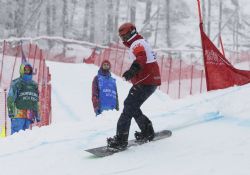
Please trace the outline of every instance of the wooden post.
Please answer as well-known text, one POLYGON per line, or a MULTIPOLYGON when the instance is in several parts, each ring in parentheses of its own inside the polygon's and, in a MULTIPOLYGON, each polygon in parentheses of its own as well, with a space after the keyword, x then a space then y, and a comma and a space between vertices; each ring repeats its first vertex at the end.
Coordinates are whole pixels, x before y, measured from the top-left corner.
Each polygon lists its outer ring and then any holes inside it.
POLYGON ((191 84, 190 91, 190 95, 192 95, 192 90, 193 84, 192 86, 193 80, 193 75, 194 65, 192 65, 191 70, 191 84))
POLYGON ((167 94, 169 94, 169 89, 170 83, 169 85, 170 81, 171 74, 172 64, 172 57, 170 57, 170 64, 169 68, 168 81, 167 90, 167 94))
POLYGON ((180 58, 180 62, 179 75, 179 86, 178 95, 178 99, 180 99, 180 95, 181 85, 181 73, 182 65, 182 61, 180 58))
POLYGON ((116 44, 116 49, 115 58, 114 62, 115 61, 114 65, 113 72, 118 75, 118 73, 116 73, 116 63, 117 61, 116 60, 120 58, 117 58, 118 51, 119 43, 118 41, 116 44))
POLYGON ((125 56, 126 48, 124 48, 122 59, 122 63, 121 67, 120 76, 122 75, 124 62, 125 56))
POLYGON ((202 93, 202 88, 203 76, 203 70, 201 70, 201 75, 200 88, 200 93, 202 93))

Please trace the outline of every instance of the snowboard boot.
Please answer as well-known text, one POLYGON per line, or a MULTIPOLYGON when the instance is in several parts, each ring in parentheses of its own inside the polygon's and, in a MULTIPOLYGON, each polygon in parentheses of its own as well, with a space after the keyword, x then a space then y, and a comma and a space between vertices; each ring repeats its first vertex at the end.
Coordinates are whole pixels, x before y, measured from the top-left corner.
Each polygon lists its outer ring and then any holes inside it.
POLYGON ((144 130, 140 132, 136 131, 134 135, 136 139, 136 141, 140 142, 144 142, 151 141, 154 139, 155 135, 153 127, 151 122, 149 123, 148 123, 145 129, 146 130, 144 130))
POLYGON ((115 135, 113 138, 109 137, 111 138, 107 138, 107 147, 110 148, 117 149, 121 150, 126 149, 126 148, 128 144, 128 136, 126 135, 115 135))

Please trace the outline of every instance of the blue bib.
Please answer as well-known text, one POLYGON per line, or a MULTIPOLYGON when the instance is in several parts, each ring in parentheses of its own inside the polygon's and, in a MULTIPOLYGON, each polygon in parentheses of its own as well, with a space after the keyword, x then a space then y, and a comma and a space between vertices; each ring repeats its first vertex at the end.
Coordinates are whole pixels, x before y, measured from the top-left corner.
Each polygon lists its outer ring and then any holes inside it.
POLYGON ((100 108, 101 112, 104 110, 111 110, 116 108, 117 102, 117 97, 116 84, 116 80, 113 78, 109 76, 98 75, 98 79, 99 95, 100 108))

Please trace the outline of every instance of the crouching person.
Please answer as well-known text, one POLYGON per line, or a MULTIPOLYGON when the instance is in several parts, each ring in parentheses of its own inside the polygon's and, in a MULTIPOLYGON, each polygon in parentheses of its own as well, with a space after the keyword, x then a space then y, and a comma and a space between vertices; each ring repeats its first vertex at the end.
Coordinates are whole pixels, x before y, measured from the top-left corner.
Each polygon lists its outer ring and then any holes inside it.
POLYGON ((32 79, 33 71, 32 66, 28 63, 22 63, 20 67, 20 77, 12 81, 9 90, 7 99, 8 115, 10 117, 11 121, 11 134, 15 134, 13 133, 30 128, 30 125, 36 121, 36 122, 40 122, 39 110, 39 106, 38 105, 39 99, 38 84, 34 81, 32 79))

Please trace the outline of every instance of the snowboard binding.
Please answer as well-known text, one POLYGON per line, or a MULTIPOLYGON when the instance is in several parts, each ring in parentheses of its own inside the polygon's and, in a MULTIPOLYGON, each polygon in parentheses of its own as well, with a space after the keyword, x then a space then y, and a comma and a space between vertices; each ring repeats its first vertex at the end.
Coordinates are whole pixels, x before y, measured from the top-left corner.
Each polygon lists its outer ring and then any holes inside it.
POLYGON ((107 138, 107 147, 108 149, 112 149, 125 150, 127 148, 128 142, 129 141, 127 141, 116 135, 117 136, 107 138))
POLYGON ((144 134, 146 133, 136 131, 134 135, 137 142, 144 142, 142 143, 146 142, 150 141, 149 142, 153 140, 155 136, 155 135, 154 131, 153 133, 144 134))
POLYGON ((145 142, 152 141, 154 139, 155 135, 155 134, 151 121, 149 121, 149 122, 144 129, 140 132, 136 131, 134 135, 136 139, 137 142, 145 142))

